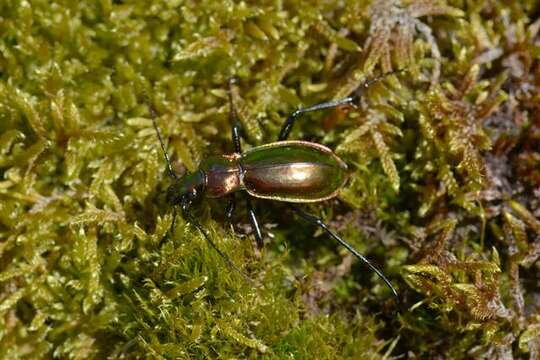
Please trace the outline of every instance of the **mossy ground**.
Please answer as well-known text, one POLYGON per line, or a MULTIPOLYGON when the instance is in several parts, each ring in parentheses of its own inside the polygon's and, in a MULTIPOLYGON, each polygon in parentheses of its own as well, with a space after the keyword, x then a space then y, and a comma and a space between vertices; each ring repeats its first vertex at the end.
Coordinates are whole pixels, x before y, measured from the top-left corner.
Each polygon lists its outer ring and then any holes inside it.
POLYGON ((418 0, 241 2, 225 1, 47 1, 3 0, 0 4, 0 342, 3 358, 285 358, 306 359, 418 357, 471 358, 538 358, 540 349, 540 104, 540 6, 536 1, 418 0), (348 95, 366 79, 402 67, 408 71, 371 86, 356 109, 344 108, 306 116, 299 121, 291 137, 316 141, 335 149, 349 164, 354 174, 338 200, 307 206, 381 267, 398 289, 404 303, 399 312, 385 284, 317 230, 290 215, 282 204, 262 200, 256 203, 268 242, 262 251, 255 250, 242 205, 233 222, 237 235, 223 221, 223 202, 206 200, 197 206, 197 216, 221 248, 261 287, 255 288, 229 269, 194 228, 179 217, 171 235, 172 211, 165 206, 164 193, 169 183, 145 99, 157 108, 159 125, 179 171, 194 170, 204 156, 232 151, 225 81, 234 74, 241 79, 233 91, 244 131, 246 148, 274 140, 286 115, 299 106, 348 95))

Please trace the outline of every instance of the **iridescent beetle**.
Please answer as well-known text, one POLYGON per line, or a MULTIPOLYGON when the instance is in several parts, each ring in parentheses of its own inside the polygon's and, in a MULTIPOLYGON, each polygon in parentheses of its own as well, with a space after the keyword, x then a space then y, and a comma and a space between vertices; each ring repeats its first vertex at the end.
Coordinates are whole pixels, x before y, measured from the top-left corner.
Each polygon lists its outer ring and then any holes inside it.
POLYGON ((348 178, 347 164, 328 148, 320 144, 306 141, 287 140, 296 119, 302 114, 347 105, 354 106, 364 92, 369 86, 385 77, 404 70, 398 70, 378 77, 364 83, 348 97, 338 100, 324 102, 305 108, 299 108, 289 115, 282 127, 277 141, 242 152, 240 138, 240 125, 232 98, 231 88, 235 78, 229 80, 230 119, 232 127, 233 154, 209 157, 200 164, 199 170, 179 177, 174 171, 156 121, 155 109, 150 105, 151 117, 166 161, 169 175, 175 182, 167 189, 167 202, 173 206, 180 206, 184 218, 190 222, 202 233, 209 245, 215 249, 228 265, 249 281, 251 281, 217 246, 190 212, 190 206, 194 200, 204 195, 210 198, 230 197, 225 216, 230 220, 235 208, 235 193, 243 191, 249 219, 258 245, 263 246, 261 230, 251 202, 251 197, 276 200, 289 203, 290 207, 300 216, 307 221, 318 226, 365 264, 384 281, 399 302, 399 298, 396 290, 382 272, 352 246, 332 231, 318 218, 305 212, 293 204, 324 201, 336 196, 348 178))

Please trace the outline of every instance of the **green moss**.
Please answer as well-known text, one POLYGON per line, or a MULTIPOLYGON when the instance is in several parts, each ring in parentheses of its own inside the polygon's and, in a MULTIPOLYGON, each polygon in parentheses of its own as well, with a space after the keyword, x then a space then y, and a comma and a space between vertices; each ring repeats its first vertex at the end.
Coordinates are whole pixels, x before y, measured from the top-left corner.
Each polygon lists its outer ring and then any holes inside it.
POLYGON ((403 0, 283 2, 181 1, 78 2, 5 0, 0 3, 0 337, 5 358, 272 358, 384 358, 392 356, 468 358, 539 357, 540 157, 540 26, 537 1, 411 1, 403 0), (150 120, 146 98, 158 109, 158 121, 178 169, 194 170, 205 156, 231 151, 226 82, 232 74, 241 78, 232 95, 245 133, 245 148, 275 140, 284 117, 296 107, 348 95, 365 81, 382 73, 407 68, 406 72, 385 79, 365 91, 361 106, 313 114, 298 121, 291 137, 313 140, 335 149, 350 165, 353 176, 338 200, 309 206, 357 248, 380 265, 398 289, 403 301, 400 313, 383 283, 312 227, 289 215, 280 203, 258 201, 260 217, 270 240, 263 251, 255 250, 242 208, 233 222, 239 235, 223 224, 222 202, 204 200, 195 211, 211 237, 258 286, 254 287, 234 274, 194 228, 179 217, 171 234, 172 211, 165 207, 164 193, 168 185, 163 158, 150 120))

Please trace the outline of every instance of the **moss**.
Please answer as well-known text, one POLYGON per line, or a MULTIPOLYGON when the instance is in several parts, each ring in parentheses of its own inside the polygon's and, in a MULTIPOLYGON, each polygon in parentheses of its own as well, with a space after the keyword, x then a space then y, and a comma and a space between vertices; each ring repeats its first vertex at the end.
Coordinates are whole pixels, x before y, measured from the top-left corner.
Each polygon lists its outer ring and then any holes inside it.
POLYGON ((283 2, 181 1, 80 2, 4 0, 0 5, 0 344, 7 358, 294 358, 383 358, 391 356, 469 358, 539 358, 540 157, 540 38, 539 5, 534 1, 411 1, 403 0, 283 2), (164 206, 168 180, 145 100, 149 98, 159 114, 158 121, 178 170, 194 170, 203 157, 231 151, 225 81, 234 74, 240 79, 232 94, 245 134, 245 148, 275 140, 284 117, 296 107, 348 95, 369 78, 397 69, 407 69, 369 87, 358 107, 316 113, 298 121, 291 137, 317 141, 334 149, 351 165, 352 177, 338 200, 309 206, 357 248, 381 266, 399 290, 403 303, 400 312, 382 282, 312 227, 289 215, 280 203, 257 201, 259 215, 270 240, 263 251, 255 250, 243 208, 233 220, 237 234, 223 224, 223 203, 211 200, 200 203, 195 213, 216 243, 258 284, 255 288, 231 271, 196 229, 179 217, 171 234, 172 211, 164 206))

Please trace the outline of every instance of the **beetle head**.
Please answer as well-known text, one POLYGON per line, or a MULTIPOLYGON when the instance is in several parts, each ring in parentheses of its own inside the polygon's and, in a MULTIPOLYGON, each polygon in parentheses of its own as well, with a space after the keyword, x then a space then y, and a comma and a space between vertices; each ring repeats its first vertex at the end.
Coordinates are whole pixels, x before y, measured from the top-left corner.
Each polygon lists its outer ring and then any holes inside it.
POLYGON ((203 172, 200 170, 193 173, 186 173, 168 188, 166 198, 168 204, 173 205, 181 205, 183 201, 191 202, 200 196, 204 190, 205 177, 203 172))

